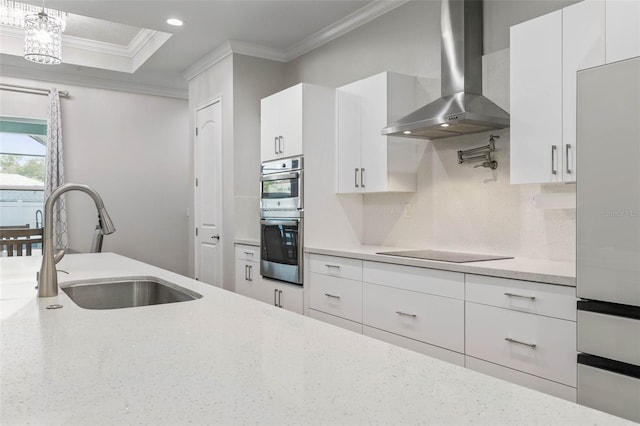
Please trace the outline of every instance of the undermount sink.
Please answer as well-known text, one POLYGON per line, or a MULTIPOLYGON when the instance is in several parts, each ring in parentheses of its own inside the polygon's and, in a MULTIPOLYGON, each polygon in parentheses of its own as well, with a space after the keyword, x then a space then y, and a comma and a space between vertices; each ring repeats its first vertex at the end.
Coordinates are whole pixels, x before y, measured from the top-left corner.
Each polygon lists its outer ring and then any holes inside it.
POLYGON ((77 282, 70 282, 60 287, 78 306, 87 309, 104 310, 154 305, 187 301, 199 299, 202 295, 167 281, 154 277, 127 277, 121 278, 88 280, 77 282))

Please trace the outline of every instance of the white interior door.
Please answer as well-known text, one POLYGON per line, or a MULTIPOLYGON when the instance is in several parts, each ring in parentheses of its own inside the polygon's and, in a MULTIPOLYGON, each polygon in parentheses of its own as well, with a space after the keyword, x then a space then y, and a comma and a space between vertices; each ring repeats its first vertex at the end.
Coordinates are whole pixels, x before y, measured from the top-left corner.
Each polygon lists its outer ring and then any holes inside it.
POLYGON ((221 220, 222 216, 221 195, 221 102, 217 101, 196 111, 195 166, 196 183, 194 196, 196 233, 195 242, 195 278, 199 280, 222 288, 222 271, 221 220))

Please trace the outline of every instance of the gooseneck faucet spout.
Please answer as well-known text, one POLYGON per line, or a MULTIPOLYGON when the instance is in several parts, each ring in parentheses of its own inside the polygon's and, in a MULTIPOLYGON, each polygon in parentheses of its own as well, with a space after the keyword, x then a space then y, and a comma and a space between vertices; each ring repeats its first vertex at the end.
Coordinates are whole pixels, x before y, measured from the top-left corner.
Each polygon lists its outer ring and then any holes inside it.
POLYGON ((43 258, 41 268, 38 277, 38 297, 50 297, 57 296, 58 292, 57 273, 55 265, 61 260, 64 255, 64 250, 54 255, 53 218, 53 208, 57 200, 65 193, 74 190, 80 191, 86 193, 93 199, 98 212, 99 225, 104 236, 115 232, 115 228, 104 206, 104 204, 99 194, 89 186, 85 185, 69 183, 62 185, 55 189, 47 199, 45 203, 44 224, 43 258))

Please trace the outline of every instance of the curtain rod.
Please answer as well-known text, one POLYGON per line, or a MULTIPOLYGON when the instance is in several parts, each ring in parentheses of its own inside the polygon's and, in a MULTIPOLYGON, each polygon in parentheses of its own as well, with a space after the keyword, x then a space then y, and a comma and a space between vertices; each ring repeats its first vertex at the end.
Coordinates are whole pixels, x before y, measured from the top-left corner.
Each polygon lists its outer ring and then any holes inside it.
MULTIPOLYGON (((32 87, 15 85, 0 83, 0 90, 4 90, 17 92, 34 94, 43 95, 48 95, 50 92, 50 90, 46 89, 32 87)), ((68 91, 59 91, 59 96, 65 98, 71 97, 68 91)))

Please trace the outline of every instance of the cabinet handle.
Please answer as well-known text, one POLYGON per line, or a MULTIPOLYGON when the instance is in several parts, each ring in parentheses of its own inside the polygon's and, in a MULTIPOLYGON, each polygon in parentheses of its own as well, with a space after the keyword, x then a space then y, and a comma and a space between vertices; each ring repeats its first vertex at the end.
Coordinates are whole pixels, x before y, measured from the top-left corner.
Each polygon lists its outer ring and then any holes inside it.
POLYGON ((509 337, 504 338, 507 342, 517 344, 522 345, 535 349, 537 345, 533 343, 528 343, 516 340, 509 337))
POLYGON ((245 281, 248 281, 248 266, 250 265, 245 265, 245 281))
POLYGON ((415 314, 411 314, 400 311, 396 311, 396 314, 398 314, 402 316, 406 316, 410 317, 415 318, 418 316, 415 314))
POLYGON ((274 306, 278 306, 277 300, 278 290, 276 289, 274 289, 274 306))
POLYGON ((364 188, 365 186, 364 182, 365 182, 364 174, 365 170, 365 168, 361 168, 360 170, 360 174, 361 180, 360 178, 361 183, 361 187, 364 188))
POLYGON ((284 152, 283 147, 283 137, 281 136, 278 137, 279 142, 278 145, 279 149, 279 153, 283 153, 284 152))
POLYGON ((336 299, 340 299, 340 296, 334 295, 327 293, 325 293, 325 296, 336 299))
POLYGON ((554 175, 558 174, 557 173, 556 166, 555 168, 557 146, 556 145, 552 145, 551 158, 551 173, 554 175))
POLYGON ((571 144, 566 144, 565 149, 566 170, 567 175, 572 173, 572 171, 570 168, 569 153, 569 152, 571 148, 571 144))
POLYGON ((254 252, 243 251, 245 252, 242 252, 246 255, 250 256, 254 256, 254 252))
POLYGON ((252 265, 248 265, 248 281, 252 282, 252 265))
POLYGON ((328 268, 333 268, 340 269, 340 266, 338 265, 326 264, 324 265, 328 268))
POLYGON ((282 290, 278 290, 278 305, 281 309, 283 306, 282 307, 281 297, 283 292, 282 290))
POLYGON ((274 137, 274 152, 277 156, 278 152, 278 137, 276 137, 278 136, 274 137))
POLYGON ((537 298, 534 296, 528 296, 505 292, 504 295, 509 297, 520 298, 528 299, 532 301, 533 301, 537 298))
POLYGON ((359 169, 357 168, 355 168, 354 171, 354 184, 356 188, 359 188, 358 179, 358 173, 359 169))

